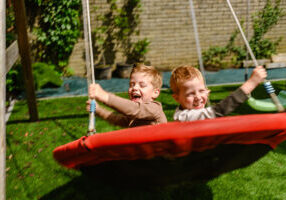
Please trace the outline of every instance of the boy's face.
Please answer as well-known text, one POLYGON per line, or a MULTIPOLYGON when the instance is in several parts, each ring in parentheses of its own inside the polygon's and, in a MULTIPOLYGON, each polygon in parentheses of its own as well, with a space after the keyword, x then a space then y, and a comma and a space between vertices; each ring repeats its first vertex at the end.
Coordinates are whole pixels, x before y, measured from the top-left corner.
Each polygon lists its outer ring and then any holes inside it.
POLYGON ((173 94, 174 99, 180 104, 183 109, 199 109, 204 108, 208 98, 209 92, 209 91, 205 86, 203 79, 199 78, 193 78, 195 79, 190 80, 192 79, 187 80, 181 84, 180 85, 178 94, 173 94))
POLYGON ((132 73, 130 79, 129 89, 128 91, 130 100, 137 102, 143 103, 152 101, 158 97, 160 93, 160 90, 155 88, 154 87, 152 84, 152 77, 143 72, 134 72, 136 73, 132 73))

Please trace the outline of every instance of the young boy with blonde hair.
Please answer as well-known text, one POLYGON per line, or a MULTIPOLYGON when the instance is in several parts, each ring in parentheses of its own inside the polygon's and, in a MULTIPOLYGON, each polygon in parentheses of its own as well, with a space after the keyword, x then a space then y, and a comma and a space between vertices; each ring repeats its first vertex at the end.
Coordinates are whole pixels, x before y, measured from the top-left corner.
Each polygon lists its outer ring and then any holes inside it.
POLYGON ((208 98, 210 91, 206 86, 204 79, 201 73, 197 68, 190 66, 180 66, 173 70, 170 80, 170 85, 173 92, 173 97, 180 105, 176 110, 173 117, 175 121, 190 121, 208 119, 225 116, 229 114, 233 111, 240 105, 248 99, 248 95, 266 78, 267 74, 266 70, 261 66, 256 67, 253 71, 250 78, 244 83, 236 90, 229 95, 229 96, 222 100, 216 105, 205 108, 208 98))
MULTIPOLYGON (((162 106, 160 102, 154 100, 159 96, 162 85, 162 79, 161 75, 154 67, 150 66, 146 66, 142 64, 137 64, 132 70, 130 77, 129 87, 128 92, 130 100, 117 96, 102 89, 99 84, 91 84, 89 88, 89 98, 94 99, 101 102, 118 112, 114 112, 107 110, 96 104, 96 114, 105 120, 106 120, 112 124, 117 125, 123 127, 132 127, 144 125, 149 125, 153 124, 166 123, 167 121, 166 117, 163 111, 162 106)), ((90 100, 87 103, 87 111, 90 107, 90 100)))

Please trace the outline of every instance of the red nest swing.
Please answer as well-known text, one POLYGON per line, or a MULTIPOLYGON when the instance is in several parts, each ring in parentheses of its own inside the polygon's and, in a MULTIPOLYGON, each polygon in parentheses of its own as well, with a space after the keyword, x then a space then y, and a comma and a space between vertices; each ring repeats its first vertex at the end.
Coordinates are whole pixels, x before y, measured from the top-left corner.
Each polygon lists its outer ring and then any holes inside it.
POLYGON ((91 174, 93 178, 109 182, 122 184, 122 180, 128 184, 134 184, 138 183, 152 185, 163 185, 186 181, 197 181, 208 180, 228 171, 246 166, 257 160, 286 139, 286 113, 279 113, 277 114, 260 114, 228 117, 190 122, 171 122, 164 124, 125 129, 84 137, 64 145, 57 147, 53 152, 54 157, 61 165, 91 174))

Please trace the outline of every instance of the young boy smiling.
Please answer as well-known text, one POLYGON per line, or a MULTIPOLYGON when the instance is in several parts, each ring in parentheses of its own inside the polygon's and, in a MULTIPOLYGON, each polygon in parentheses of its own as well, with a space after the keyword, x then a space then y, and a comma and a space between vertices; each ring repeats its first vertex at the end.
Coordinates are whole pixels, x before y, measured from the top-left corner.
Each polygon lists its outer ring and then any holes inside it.
POLYGON ((236 109, 240 105, 248 99, 248 95, 262 82, 263 82, 267 75, 266 70, 261 66, 256 67, 253 71, 251 76, 243 85, 217 104, 213 106, 204 108, 207 102, 210 91, 206 86, 204 79, 201 73, 198 69, 191 66, 181 66, 173 70, 170 80, 170 85, 173 92, 173 97, 180 105, 176 110, 174 116, 174 120, 179 121, 190 121, 208 119, 224 116, 230 113, 236 109))
MULTIPOLYGON (((94 99, 101 102, 117 111, 118 112, 114 112, 107 110, 96 104, 96 114, 105 120, 106 120, 112 124, 117 125, 123 127, 132 127, 144 125, 149 125, 153 124, 166 123, 167 121, 166 117, 163 111, 161 103, 154 100, 159 96, 162 85, 162 78, 160 74, 154 67, 150 66, 146 66, 142 64, 137 64, 133 69, 131 73, 128 92, 130 100, 123 98, 117 96, 102 89, 99 84, 91 84, 89 87, 89 98, 94 99)), ((88 100, 87 105, 87 110, 89 110, 90 106, 88 100)))

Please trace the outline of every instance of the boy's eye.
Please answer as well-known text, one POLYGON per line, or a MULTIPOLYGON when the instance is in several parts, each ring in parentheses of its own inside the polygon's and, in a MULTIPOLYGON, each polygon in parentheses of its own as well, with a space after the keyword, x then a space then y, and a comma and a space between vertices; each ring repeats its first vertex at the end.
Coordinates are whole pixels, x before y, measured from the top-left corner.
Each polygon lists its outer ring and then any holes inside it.
POLYGON ((187 94, 188 97, 193 96, 196 94, 193 92, 191 92, 187 94))
POLYGON ((130 82, 129 86, 130 84, 130 87, 132 87, 136 84, 132 82, 130 82))
POLYGON ((145 87, 148 86, 144 83, 141 83, 140 86, 141 87, 145 87))

